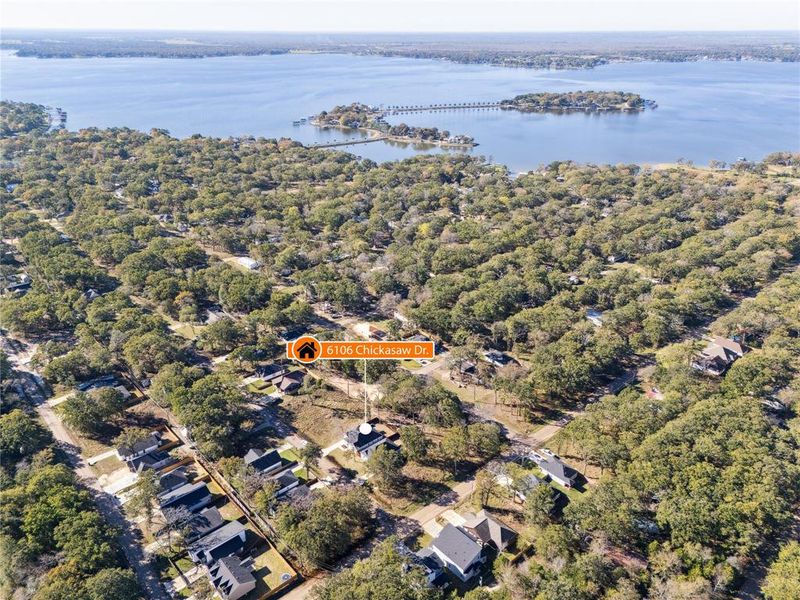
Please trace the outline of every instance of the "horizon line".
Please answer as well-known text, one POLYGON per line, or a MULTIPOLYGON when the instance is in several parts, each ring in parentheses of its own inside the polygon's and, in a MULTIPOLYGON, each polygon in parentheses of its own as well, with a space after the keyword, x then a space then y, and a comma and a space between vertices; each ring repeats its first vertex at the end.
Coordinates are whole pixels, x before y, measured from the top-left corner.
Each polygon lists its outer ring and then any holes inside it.
POLYGON ((6 27, 0 26, 0 32, 7 31, 55 31, 78 32, 155 32, 210 33, 253 33, 276 34, 324 34, 328 35, 371 34, 401 35, 414 34, 483 34, 487 35, 500 34, 563 33, 743 33, 761 33, 765 32, 774 33, 797 33, 800 37, 800 27, 795 29, 651 29, 545 30, 423 30, 390 31, 386 30, 256 30, 248 29, 188 29, 166 28, 124 28, 108 27, 102 28, 24 27, 14 26, 6 27))

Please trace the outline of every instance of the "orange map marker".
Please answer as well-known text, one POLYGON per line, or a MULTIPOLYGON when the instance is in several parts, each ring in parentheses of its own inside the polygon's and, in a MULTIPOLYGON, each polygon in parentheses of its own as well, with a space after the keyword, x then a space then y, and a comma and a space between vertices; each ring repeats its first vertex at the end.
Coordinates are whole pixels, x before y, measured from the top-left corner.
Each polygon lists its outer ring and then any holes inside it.
POLYGON ((311 336, 302 336, 296 340, 288 342, 286 346, 287 358, 293 359, 305 364, 309 364, 321 359, 356 359, 365 360, 392 359, 396 360, 413 359, 433 359, 435 355, 435 342, 428 341, 321 341, 311 336))

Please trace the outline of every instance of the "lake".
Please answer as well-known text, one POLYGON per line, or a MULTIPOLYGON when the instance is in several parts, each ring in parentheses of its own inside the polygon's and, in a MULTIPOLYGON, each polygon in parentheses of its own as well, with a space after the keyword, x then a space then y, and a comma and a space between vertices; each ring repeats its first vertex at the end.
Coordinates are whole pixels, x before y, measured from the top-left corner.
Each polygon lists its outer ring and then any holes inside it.
MULTIPOLYGON (((471 152, 508 166, 512 171, 523 171, 556 160, 603 163, 667 163, 682 158, 705 164, 712 159, 733 161, 742 156, 756 160, 776 150, 800 151, 800 63, 723 62, 661 63, 617 63, 590 70, 548 71, 454 64, 446 61, 329 54, 305 54, 197 59, 126 58, 58 59, 21 58, 4 51, 0 68, 2 98, 59 106, 68 112, 68 128, 127 126, 142 130, 161 127, 180 137, 192 135, 290 137, 307 144, 346 139, 347 134, 337 130, 319 130, 310 125, 293 126, 292 122, 337 105, 358 101, 374 105, 419 104, 498 100, 536 91, 617 90, 637 93, 658 103, 657 109, 631 114, 531 114, 494 110, 467 110, 394 116, 389 121, 436 127, 472 136, 480 145, 471 152)), ((379 161, 408 157, 419 151, 443 151, 379 142, 340 148, 379 161)))

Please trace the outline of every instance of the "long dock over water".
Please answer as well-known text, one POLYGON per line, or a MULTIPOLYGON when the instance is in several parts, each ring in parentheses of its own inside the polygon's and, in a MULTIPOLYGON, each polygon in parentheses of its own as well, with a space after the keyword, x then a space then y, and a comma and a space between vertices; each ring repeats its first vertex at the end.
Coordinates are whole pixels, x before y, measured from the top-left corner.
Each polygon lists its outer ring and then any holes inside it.
POLYGON ((392 114, 396 114, 416 112, 443 111, 466 109, 495 109, 500 108, 504 103, 497 101, 490 101, 486 102, 469 102, 445 104, 411 105, 391 105, 384 108, 385 112, 392 114))

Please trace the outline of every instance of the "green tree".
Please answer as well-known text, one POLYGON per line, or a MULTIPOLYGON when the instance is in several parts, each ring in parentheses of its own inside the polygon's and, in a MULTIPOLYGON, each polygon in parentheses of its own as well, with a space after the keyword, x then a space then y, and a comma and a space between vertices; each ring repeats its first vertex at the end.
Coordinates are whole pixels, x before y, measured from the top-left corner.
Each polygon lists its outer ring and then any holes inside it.
POLYGON ((427 456, 430 442, 420 427, 415 425, 403 426, 400 430, 400 437, 402 444, 402 450, 405 456, 410 460, 419 463, 423 462, 427 456))
POLYGON ((438 600, 442 598, 442 594, 437 588, 428 586, 424 571, 397 551, 398 539, 389 538, 376 547, 368 558, 359 561, 350 569, 336 575, 314 589, 312 595, 317 600, 375 600, 380 599, 405 600, 438 600))
POLYGON ((52 438, 49 433, 36 419, 19 409, 15 409, 0 417, 0 458, 3 464, 15 460, 32 455, 43 448, 51 442, 52 438))
POLYGON ((143 597, 133 572, 129 569, 115 568, 106 568, 85 580, 84 587, 89 600, 136 600, 143 597))
POLYGON ((547 484, 536 485, 526 496, 525 500, 524 513, 526 521, 535 525, 545 525, 550 522, 555 506, 555 494, 553 489, 547 484))
POLYGON ((800 544, 796 541, 790 541, 782 546, 778 556, 769 568, 763 585, 762 592, 768 600, 791 600, 800 597, 800 544))
POLYGON ((378 488, 387 493, 391 494, 396 493, 404 481, 404 476, 402 470, 405 462, 400 452, 382 444, 373 451, 366 463, 367 469, 374 477, 378 488))
POLYGON ((132 514, 138 516, 144 516, 148 528, 151 527, 154 514, 154 504, 160 492, 159 476, 157 472, 151 469, 141 472, 135 484, 132 493, 126 505, 126 509, 132 514))
POLYGON ((441 441, 441 451, 443 456, 452 462, 453 466, 453 475, 456 476, 459 462, 469 455, 469 442, 468 431, 466 427, 459 426, 455 426, 447 429, 441 441))
POLYGON ((306 472, 306 478, 308 478, 310 468, 315 468, 317 467, 322 456, 322 448, 317 444, 313 442, 308 442, 307 444, 298 450, 298 455, 303 466, 306 472))

